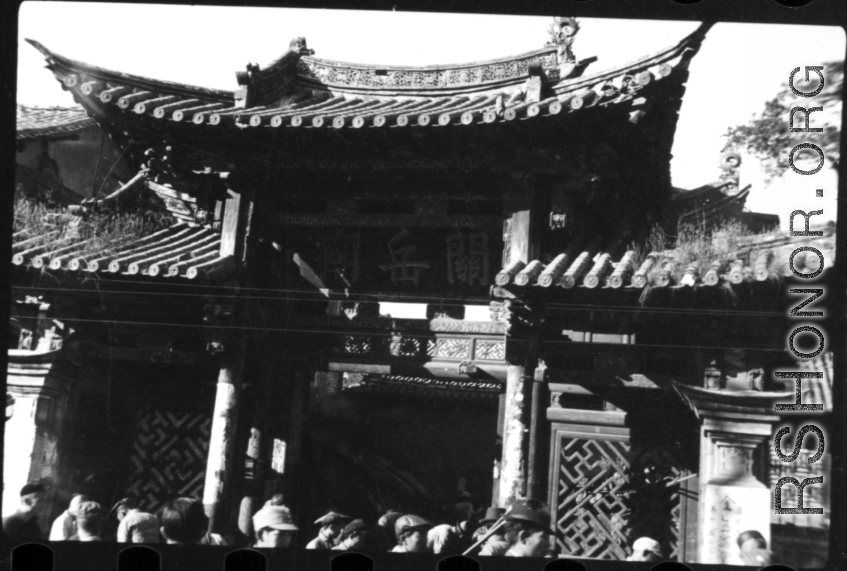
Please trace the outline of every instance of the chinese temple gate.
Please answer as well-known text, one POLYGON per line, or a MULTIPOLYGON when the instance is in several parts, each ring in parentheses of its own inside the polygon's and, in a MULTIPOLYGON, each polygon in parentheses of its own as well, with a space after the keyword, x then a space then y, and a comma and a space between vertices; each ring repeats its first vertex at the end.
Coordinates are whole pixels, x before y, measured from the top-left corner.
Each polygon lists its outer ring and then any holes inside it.
MULTIPOLYGON (((106 411, 114 432, 109 450, 66 450, 64 458, 136 492, 152 510, 170 494, 201 494, 215 530, 228 530, 274 491, 284 491, 304 525, 329 506, 364 514, 396 497, 415 509, 434 509, 468 489, 480 500, 504 506, 525 495, 549 501, 561 550, 574 556, 623 559, 635 537, 655 536, 669 556, 685 561, 732 562, 736 556, 707 548, 712 478, 703 468, 713 453, 702 402, 737 411, 736 432, 723 430, 720 442, 750 442, 750 469, 743 477, 771 490, 765 433, 777 419, 757 412, 770 402, 791 397, 769 372, 784 362, 785 288, 771 277, 772 249, 791 245, 749 242, 730 266, 704 258, 677 269, 672 253, 638 252, 654 225, 707 210, 710 222, 740 208, 747 193, 728 164, 721 180, 684 199, 670 186, 670 151, 689 66, 709 28, 703 26, 671 48, 597 74, 571 50, 577 23, 559 18, 548 46, 516 57, 469 64, 418 68, 349 64, 315 57, 300 37, 273 63, 236 72, 237 91, 204 89, 110 71, 66 58, 31 40, 65 90, 127 151, 139 174, 113 193, 68 207, 80 221, 130 211, 148 221, 132 240, 98 249, 70 228, 51 242, 31 241, 25 228, 16 233, 15 283, 58 307, 78 340, 73 357, 91 372, 65 388, 87 386, 75 422, 106 411), (396 318, 379 313, 385 301, 426 305, 425 319, 396 318), (52 292, 39 268, 49 268, 66 289, 52 292), (490 306, 490 318, 464 318, 472 306, 490 306)), ((74 447, 104 447, 104 438, 91 434, 74 447)), ((719 501, 737 493, 731 477, 719 501)))

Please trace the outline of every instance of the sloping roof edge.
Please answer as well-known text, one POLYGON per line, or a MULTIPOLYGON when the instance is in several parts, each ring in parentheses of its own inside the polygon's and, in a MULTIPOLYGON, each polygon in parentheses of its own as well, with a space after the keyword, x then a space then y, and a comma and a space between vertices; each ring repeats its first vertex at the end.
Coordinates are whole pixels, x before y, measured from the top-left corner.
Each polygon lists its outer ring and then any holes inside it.
POLYGON ((18 104, 16 109, 17 119, 16 140, 23 140, 64 136, 95 126, 96 122, 88 116, 85 110, 81 106, 67 107, 45 107, 27 106, 18 104))

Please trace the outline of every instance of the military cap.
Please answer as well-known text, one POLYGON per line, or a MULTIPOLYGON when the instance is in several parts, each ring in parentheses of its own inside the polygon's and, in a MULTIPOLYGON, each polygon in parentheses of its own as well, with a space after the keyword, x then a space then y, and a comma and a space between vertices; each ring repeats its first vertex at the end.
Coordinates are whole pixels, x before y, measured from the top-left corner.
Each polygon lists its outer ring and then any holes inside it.
POLYGON ((551 514, 546 504, 538 500, 532 499, 519 499, 514 501, 509 509, 505 514, 506 521, 525 521, 534 523, 545 528, 549 528, 551 521, 551 514))
POLYGON ((485 516, 479 522, 483 524, 493 523, 500 519, 506 511, 504 508, 494 507, 489 507, 486 511, 485 516))
POLYGON ((340 534, 340 538, 345 538, 355 533, 366 533, 370 531, 364 521, 360 519, 354 519, 344 527, 340 534))
POLYGON ((257 513, 253 515, 253 528, 257 531, 267 528, 275 529, 285 531, 297 531, 298 529, 294 523, 290 512, 287 508, 280 506, 265 505, 257 513))
POLYGON ((106 514, 104 508, 99 503, 92 501, 87 501, 79 504, 76 510, 73 511, 71 515, 79 519, 88 520, 101 520, 106 514))
POLYGON ((396 520, 395 525, 395 534, 398 538, 403 533, 410 530, 427 529, 434 526, 432 523, 419 516, 413 515, 404 515, 396 520))
POLYGON ((330 512, 315 521, 315 524, 318 524, 322 526, 330 525, 337 522, 346 522, 352 520, 353 518, 349 516, 330 511, 330 512))

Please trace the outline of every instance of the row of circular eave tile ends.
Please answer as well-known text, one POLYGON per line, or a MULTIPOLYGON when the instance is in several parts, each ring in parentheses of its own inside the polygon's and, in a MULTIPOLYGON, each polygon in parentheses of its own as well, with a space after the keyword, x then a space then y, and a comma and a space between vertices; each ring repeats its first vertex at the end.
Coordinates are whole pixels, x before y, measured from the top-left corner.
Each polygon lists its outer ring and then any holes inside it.
MULTIPOLYGON (((296 100, 283 110, 273 106, 258 106, 247 109, 218 103, 206 103, 200 99, 179 100, 175 95, 160 96, 150 91, 133 92, 129 86, 110 86, 103 82, 95 80, 82 83, 80 89, 85 96, 97 96, 103 104, 114 102, 122 109, 164 120, 170 113, 170 119, 177 122, 189 119, 195 124, 201 124, 208 118, 209 125, 236 124, 242 127, 268 125, 272 127, 289 126, 293 127, 306 126, 319 127, 330 125, 337 129, 347 126, 360 128, 369 124, 375 127, 417 125, 421 126, 458 124, 469 125, 475 122, 492 123, 501 118, 505 121, 536 116, 540 114, 558 115, 566 105, 571 112, 590 105, 610 102, 624 96, 630 87, 639 88, 647 85, 655 78, 667 77, 673 69, 669 64, 659 64, 652 70, 645 70, 633 75, 624 74, 616 78, 614 82, 600 82, 592 89, 584 89, 575 94, 557 95, 538 102, 522 102, 507 108, 498 114, 496 108, 498 98, 505 100, 506 94, 470 97, 453 97, 448 99, 398 100, 380 101, 376 100, 348 99, 325 92, 300 95, 306 99, 296 100)), ((76 87, 80 80, 78 75, 69 75, 63 80, 67 87, 76 87)))
MULTIPOLYGON (((29 259, 29 265, 37 269, 96 272, 121 273, 128 275, 139 275, 174 277, 179 276, 191 279, 205 277, 206 273, 222 261, 219 254, 220 236, 211 230, 182 223, 149 235, 125 249, 109 255, 93 254, 79 255, 86 242, 78 242, 47 252, 42 252, 58 242, 56 241, 30 248, 12 255, 12 264, 21 266, 29 259)), ((38 241, 41 237, 33 237, 14 244, 13 248, 18 249, 33 241, 38 241)))
MULTIPOLYGON (((545 266, 540 260, 534 260, 527 264, 521 261, 514 262, 495 276, 495 283, 499 286, 505 286, 511 282, 518 286, 534 285, 544 287, 557 286, 568 290, 576 286, 581 278, 583 287, 594 289, 603 284, 607 287, 615 289, 623 287, 628 277, 632 288, 642 289, 647 286, 664 287, 674 285, 675 263, 671 258, 658 253, 649 254, 636 270, 634 266, 635 251, 627 251, 618 263, 611 262, 611 254, 605 252, 593 257, 589 251, 584 251, 569 265, 568 254, 560 254, 545 266)), ((715 261, 706 268, 701 268, 699 262, 692 262, 686 268, 677 286, 693 286, 698 283, 705 286, 716 286, 722 279, 732 284, 740 284, 751 276, 757 281, 766 281, 771 275, 769 268, 773 255, 772 250, 764 250, 756 255, 752 267, 746 266, 741 259, 726 263, 715 261)))

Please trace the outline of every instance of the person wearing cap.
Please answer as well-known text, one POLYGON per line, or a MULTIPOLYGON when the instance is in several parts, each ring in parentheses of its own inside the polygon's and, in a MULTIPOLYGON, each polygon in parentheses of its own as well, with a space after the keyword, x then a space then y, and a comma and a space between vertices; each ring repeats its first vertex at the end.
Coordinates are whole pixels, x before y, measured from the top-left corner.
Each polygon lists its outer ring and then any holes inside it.
POLYGON ((275 506, 286 507, 285 502, 284 495, 281 493, 276 493, 269 499, 265 502, 264 506, 275 506))
POLYGON ((137 502, 134 498, 128 497, 119 501, 114 508, 119 523, 117 531, 117 543, 159 543, 159 535, 160 521, 155 515, 141 511, 137 502))
POLYGON ((454 506, 454 516, 457 521, 465 521, 471 518, 474 510, 474 507, 471 498, 471 494, 467 491, 462 491, 459 500, 454 506))
POLYGON ((360 519, 355 519, 345 526, 339 535, 338 544, 331 548, 334 550, 345 551, 363 551, 367 543, 369 530, 364 521, 360 519))
MULTIPOLYGON (((509 542, 505 539, 505 526, 501 526, 490 536, 483 545, 479 555, 484 556, 495 556, 504 555, 508 550, 510 546, 509 542)), ((487 531, 505 514, 506 510, 498 507, 489 507, 486 511, 485 516, 480 520, 482 533, 478 529, 475 540, 489 532, 487 531)))
POLYGON ((219 534, 208 532, 209 520, 202 503, 195 498, 181 497, 167 503, 162 509, 159 518, 162 525, 159 532, 168 544, 226 545, 226 543, 219 534))
POLYGON ((538 500, 530 499, 517 499, 506 513, 505 537, 510 546, 504 555, 515 557, 543 557, 547 555, 551 547, 550 538, 551 533, 550 529, 551 515, 547 505, 538 500))
POLYGON ((369 542, 375 551, 389 551, 396 543, 396 538, 394 528, 396 521, 403 515, 402 506, 396 499, 390 498, 388 510, 378 519, 373 535, 369 540, 369 542))
POLYGON ((67 539, 69 541, 78 541, 82 542, 97 541, 103 541, 100 536, 102 523, 107 513, 99 503, 92 501, 86 501, 80 503, 76 510, 71 514, 75 519, 77 526, 77 532, 67 539))
POLYGON ((306 549, 330 550, 335 545, 337 539, 345 525, 354 518, 331 511, 314 522, 321 526, 318 536, 307 544, 306 549))
POLYGON ((255 547, 278 548, 284 548, 289 547, 298 528, 294 523, 290 511, 286 507, 267 504, 252 517, 256 538, 255 547))
POLYGON ((427 545, 427 531, 434 525, 420 516, 412 515, 404 515, 395 521, 395 533, 397 540, 397 545, 390 551, 400 553, 429 553, 430 551, 427 545))
POLYGON ((657 562, 663 559, 661 547, 657 540, 647 537, 641 537, 634 542, 632 548, 632 554, 625 560, 629 561, 650 562, 657 562))
POLYGON ((493 524, 501 518, 506 510, 498 507, 491 507, 487 508, 483 517, 479 521, 479 527, 473 532, 473 539, 476 540, 486 534, 493 524))
POLYGON ((773 554, 768 549, 767 542, 762 534, 755 530, 749 530, 742 533, 738 536, 737 541, 740 551, 740 557, 744 565, 762 567, 772 564, 773 554))
POLYGON ((14 513, 2 519, 3 532, 8 540, 17 542, 36 541, 41 540, 41 531, 35 511, 43 496, 45 489, 40 483, 28 483, 20 490, 20 505, 14 513))
POLYGON ((71 513, 75 511, 83 501, 89 501, 89 498, 81 494, 74 494, 71 499, 68 508, 55 519, 51 527, 51 531, 48 539, 51 541, 64 541, 76 533, 76 522, 71 513))

